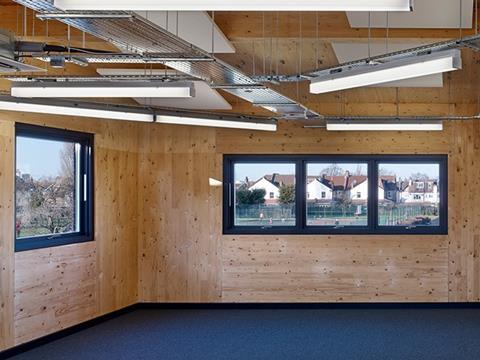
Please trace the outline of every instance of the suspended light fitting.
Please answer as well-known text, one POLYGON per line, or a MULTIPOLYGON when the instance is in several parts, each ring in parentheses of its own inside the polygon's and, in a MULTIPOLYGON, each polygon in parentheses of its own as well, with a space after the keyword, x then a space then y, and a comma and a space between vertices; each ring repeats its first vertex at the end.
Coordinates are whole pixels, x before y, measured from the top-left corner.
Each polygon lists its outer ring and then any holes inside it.
POLYGON ((202 126, 225 128, 257 130, 262 131, 276 131, 277 127, 275 120, 247 117, 227 116, 174 112, 160 111, 117 105, 110 105, 91 103, 80 103, 61 100, 46 100, 18 98, 14 98, 7 96, 0 96, 0 110, 58 115, 132 121, 166 124, 202 126))
POLYGON ((196 1, 188 0, 139 0, 135 1, 127 0, 55 0, 54 5, 63 10, 102 10, 106 11, 115 10, 142 11, 413 11, 413 0, 308 0, 288 1, 266 0, 200 0, 196 1))
POLYGON ((193 83, 144 82, 104 82, 82 81, 77 81, 73 82, 13 82, 11 89, 11 95, 15 97, 32 98, 110 98, 142 97, 153 98, 185 98, 194 97, 194 87, 193 83))
POLYGON ((312 79, 310 85, 310 92, 314 94, 324 93, 367 86, 408 79, 451 71, 461 69, 462 65, 461 54, 461 50, 456 49, 423 55, 417 55, 384 63, 370 64, 362 66, 337 68, 327 71, 312 79))
POLYGON ((328 121, 326 127, 328 131, 443 131, 443 125, 442 121, 365 121, 328 121))

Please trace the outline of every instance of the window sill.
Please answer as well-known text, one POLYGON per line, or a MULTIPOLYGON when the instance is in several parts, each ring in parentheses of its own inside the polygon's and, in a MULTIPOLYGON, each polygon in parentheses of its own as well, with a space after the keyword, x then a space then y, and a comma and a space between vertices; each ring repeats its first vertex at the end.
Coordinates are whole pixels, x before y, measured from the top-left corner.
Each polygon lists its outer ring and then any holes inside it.
POLYGON ((87 242, 94 240, 92 235, 72 234, 62 235, 57 237, 47 236, 28 238, 17 239, 15 242, 15 252, 20 252, 38 249, 54 247, 87 242))

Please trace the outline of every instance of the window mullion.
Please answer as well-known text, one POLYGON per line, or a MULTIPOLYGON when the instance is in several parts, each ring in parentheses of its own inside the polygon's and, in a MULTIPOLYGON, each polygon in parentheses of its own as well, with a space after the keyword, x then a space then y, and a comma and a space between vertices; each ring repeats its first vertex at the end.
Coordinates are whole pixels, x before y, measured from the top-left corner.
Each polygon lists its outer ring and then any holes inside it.
POLYGON ((370 184, 368 204, 369 209, 368 214, 369 212, 369 222, 368 220, 369 227, 369 231, 373 233, 377 231, 378 217, 378 185, 379 181, 378 176, 378 160, 369 160, 369 176, 371 179, 370 184))
POLYGON ((306 183, 305 168, 305 164, 303 160, 300 159, 296 161, 296 208, 297 228, 299 232, 304 232, 306 223, 306 183))

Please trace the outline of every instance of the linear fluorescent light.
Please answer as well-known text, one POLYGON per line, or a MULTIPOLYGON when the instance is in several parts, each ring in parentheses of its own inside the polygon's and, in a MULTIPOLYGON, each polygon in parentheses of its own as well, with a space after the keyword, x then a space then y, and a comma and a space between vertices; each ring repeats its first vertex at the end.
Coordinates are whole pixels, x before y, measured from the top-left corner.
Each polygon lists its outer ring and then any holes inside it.
POLYGON ((154 82, 104 82, 80 81, 78 82, 21 82, 13 83, 11 89, 11 95, 16 97, 29 98, 93 98, 97 97, 106 98, 142 97, 151 98, 188 98, 194 96, 194 88, 193 83, 176 83, 154 82))
POLYGON ((168 115, 161 115, 157 114, 155 122, 163 124, 188 125, 197 126, 213 127, 224 128, 245 129, 265 131, 277 131, 277 124, 273 121, 261 121, 263 122, 249 120, 231 119, 216 119, 191 117, 168 115))
POLYGON ((99 104, 97 105, 89 104, 88 106, 76 103, 59 102, 51 103, 41 103, 37 101, 28 99, 14 99, 6 97, 0 97, 0 110, 49 114, 84 117, 88 117, 105 119, 122 120, 145 122, 154 122, 154 115, 150 112, 142 112, 140 108, 138 111, 131 111, 123 110, 122 107, 110 107, 110 109, 104 105, 99 104))
POLYGON ((61 100, 49 100, 27 99, 14 98, 6 96, 0 96, 0 110, 22 112, 28 112, 69 116, 88 117, 104 119, 136 121, 143 122, 155 122, 165 124, 217 127, 222 128, 245 129, 267 131, 276 131, 276 121, 265 119, 246 118, 231 116, 227 117, 218 115, 195 114, 191 113, 187 115, 180 113, 156 113, 152 110, 140 109, 117 105, 111 105, 91 103, 80 103, 61 100))
POLYGON ((46 13, 44 14, 37 14, 36 17, 41 20, 56 19, 94 19, 98 18, 105 19, 122 19, 126 18, 127 19, 132 18, 132 14, 119 14, 97 13, 46 13))
POLYGON ((328 131, 443 131, 443 125, 441 121, 429 122, 398 122, 400 121, 392 122, 369 122, 351 121, 347 122, 337 121, 328 121, 326 127, 328 131))
POLYGON ((54 0, 55 7, 65 10, 109 10, 150 11, 234 11, 413 11, 413 0, 300 0, 296 1, 272 0, 176 0, 138 0, 134 1, 130 0, 54 0))
POLYGON ((393 61, 386 63, 359 67, 337 72, 332 72, 318 77, 311 80, 310 87, 310 93, 317 94, 374 85, 394 81, 408 79, 461 69, 462 65, 461 55, 461 51, 457 49, 426 55, 422 55, 393 61))

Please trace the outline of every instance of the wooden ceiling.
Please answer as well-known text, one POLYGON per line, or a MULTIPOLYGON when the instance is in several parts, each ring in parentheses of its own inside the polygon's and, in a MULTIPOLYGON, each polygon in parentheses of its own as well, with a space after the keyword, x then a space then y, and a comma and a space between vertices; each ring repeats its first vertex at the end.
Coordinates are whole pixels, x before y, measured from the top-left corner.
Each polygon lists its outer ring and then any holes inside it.
MULTIPOLYGON (((330 43, 332 41, 367 41, 368 29, 350 29, 345 13, 301 13, 217 12, 214 19, 238 51, 234 54, 223 54, 219 57, 249 74, 295 74, 299 72, 328 67, 338 63, 330 43), (317 32, 317 15, 318 19, 318 37, 317 32)), ((444 88, 364 88, 319 95, 310 95, 307 83, 281 84, 277 89, 324 115, 374 116, 379 115, 470 115, 478 113, 480 58, 476 52, 466 49, 462 51, 463 61, 463 70, 444 74, 444 88)), ((21 39, 47 42, 55 44, 67 44, 67 26, 55 21, 43 21, 36 19, 31 10, 26 10, 9 0, 0 0, 1 27, 12 31, 21 39)), ((450 29, 389 29, 389 38, 415 42, 420 40, 441 41, 459 37, 459 31, 450 29)), ((221 92, 232 105, 235 113, 270 115, 269 113, 233 96, 221 92)), ((61 70, 48 69, 48 74, 95 75, 95 66, 91 65, 87 68, 69 65, 61 70)), ((91 48, 113 50, 111 44, 87 35, 84 44, 91 48)), ((70 42, 73 46, 82 46, 83 34, 72 28, 70 42)), ((385 29, 372 29, 371 39, 385 39, 385 29)), ((8 82, 0 80, 0 88, 8 89, 8 82)), ((463 30, 463 36, 475 33, 474 29, 463 30)), ((109 67, 126 67, 121 64, 109 67)))

